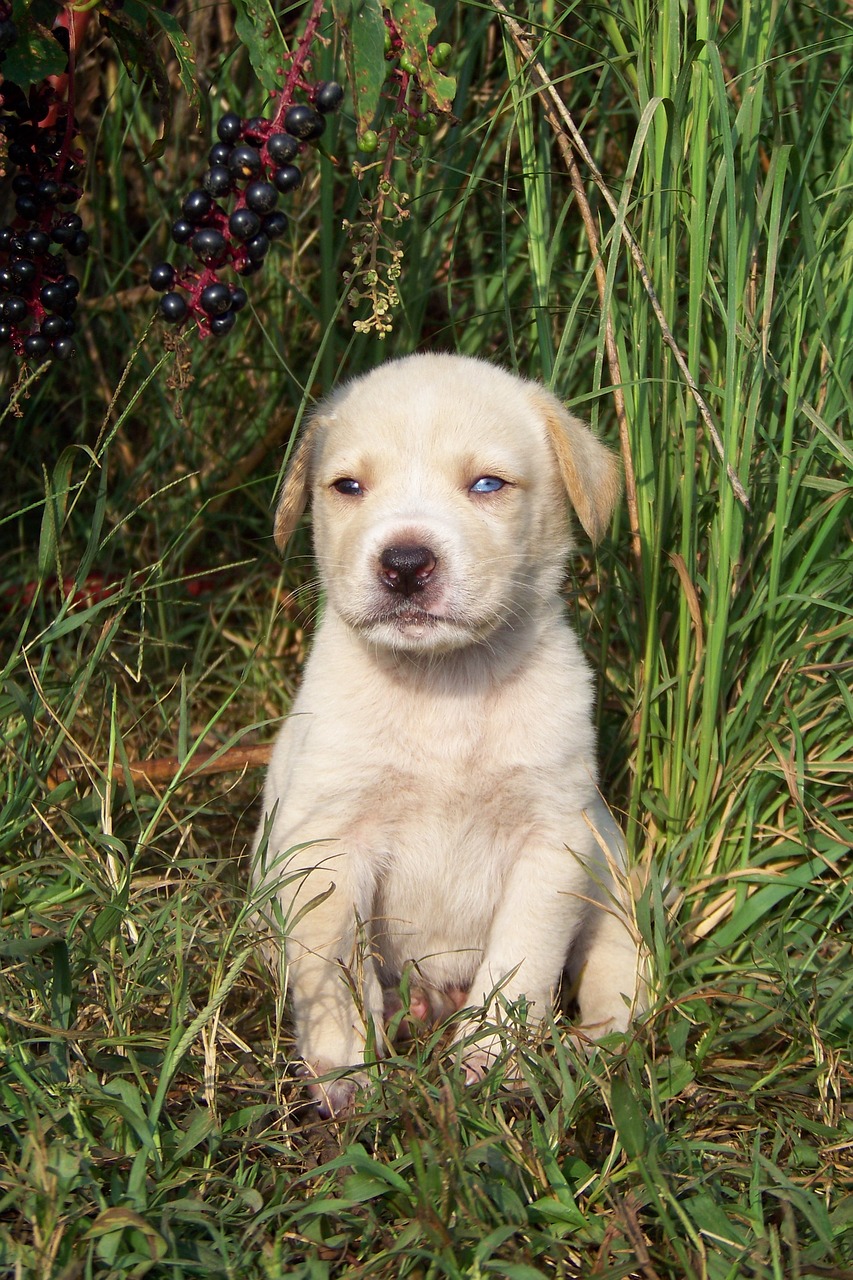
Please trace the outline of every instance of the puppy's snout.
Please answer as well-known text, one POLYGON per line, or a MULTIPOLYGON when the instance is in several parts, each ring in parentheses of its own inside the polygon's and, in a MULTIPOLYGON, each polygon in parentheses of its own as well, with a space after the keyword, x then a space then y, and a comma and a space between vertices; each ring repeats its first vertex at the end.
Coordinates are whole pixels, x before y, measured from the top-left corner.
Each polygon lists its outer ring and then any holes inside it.
POLYGON ((380 579, 386 588, 407 597, 411 596, 423 590, 436 568, 437 560, 432 550, 426 546, 401 545, 385 548, 380 557, 380 579))

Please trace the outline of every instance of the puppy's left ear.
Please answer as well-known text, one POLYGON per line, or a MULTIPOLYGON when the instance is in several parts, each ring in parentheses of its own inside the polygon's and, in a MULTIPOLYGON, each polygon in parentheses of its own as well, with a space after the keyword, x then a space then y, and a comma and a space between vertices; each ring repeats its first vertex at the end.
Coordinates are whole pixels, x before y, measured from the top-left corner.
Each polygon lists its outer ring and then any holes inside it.
POLYGON ((287 469, 279 498, 274 521, 274 539, 279 552, 283 553, 287 543, 306 508, 310 491, 312 467, 316 438, 316 424, 312 421, 298 442, 287 469))
POLYGON ((567 411, 558 399, 540 387, 533 394, 535 406, 544 419, 556 456, 561 476, 572 505, 582 525, 594 543, 598 542, 606 531, 621 490, 621 470, 616 456, 598 440, 591 430, 567 411))

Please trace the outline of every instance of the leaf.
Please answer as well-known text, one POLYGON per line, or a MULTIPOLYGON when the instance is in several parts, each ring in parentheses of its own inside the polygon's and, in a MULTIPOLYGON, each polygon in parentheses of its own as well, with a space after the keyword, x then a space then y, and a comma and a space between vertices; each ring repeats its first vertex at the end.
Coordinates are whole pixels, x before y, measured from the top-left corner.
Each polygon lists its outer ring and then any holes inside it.
POLYGON ((612 1117, 618 1136, 627 1156, 632 1159, 642 1156, 647 1146, 647 1128, 645 1116, 637 1100, 626 1081, 618 1077, 613 1080, 611 1086, 609 1104, 612 1117))
POLYGON ((64 524, 70 490, 73 465, 77 452, 73 445, 63 450, 54 467, 52 479, 45 474, 45 502, 41 525, 38 558, 39 577, 43 579, 53 570, 57 570, 57 556, 59 535, 64 524))
POLYGON ((371 126, 377 111, 382 87, 387 77, 384 44, 386 28, 379 0, 333 0, 334 13, 343 37, 346 61, 359 133, 371 126))
POLYGON ((58 10, 50 3, 30 3, 26 0, 14 0, 11 16, 17 31, 17 39, 6 52, 2 67, 3 77, 16 84, 24 91, 49 76, 63 74, 67 68, 67 54, 51 33, 51 27, 58 10))
POLYGON ((162 113, 162 122, 159 136, 144 158, 146 162, 159 157, 164 151, 165 139, 172 117, 172 95, 167 73, 162 60, 151 38, 142 26, 125 10, 101 10, 100 21, 114 42, 129 77, 137 84, 144 76, 149 79, 154 90, 156 101, 162 113))
POLYGON ((404 52, 415 66, 418 80, 430 101, 437 111, 444 113, 451 109, 456 91, 455 80, 434 68, 430 62, 428 46, 430 34, 437 25, 434 9, 422 0, 394 0, 391 6, 391 13, 399 34, 403 42, 404 52))
POLYGON ((235 0, 235 27, 238 37, 246 48, 252 66, 260 82, 269 93, 280 87, 288 50, 277 21, 274 7, 269 0, 235 0))
POLYGON ((187 34, 172 14, 156 5, 146 5, 152 19, 160 25, 169 41, 178 63, 179 76, 191 108, 196 113, 197 127, 201 127, 202 119, 202 99, 196 75, 196 57, 194 47, 187 34))

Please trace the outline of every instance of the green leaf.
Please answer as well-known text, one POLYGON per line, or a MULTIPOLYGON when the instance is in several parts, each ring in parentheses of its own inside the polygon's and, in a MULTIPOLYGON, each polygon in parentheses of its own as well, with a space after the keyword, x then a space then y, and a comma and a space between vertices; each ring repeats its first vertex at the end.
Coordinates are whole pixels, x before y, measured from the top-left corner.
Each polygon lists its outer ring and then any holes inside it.
POLYGON ((378 108, 381 90, 387 76, 384 48, 385 24, 379 0, 333 0, 335 15, 343 37, 348 74, 352 89, 353 102, 360 135, 371 126, 378 108))
POLYGON ((566 1225, 578 1229, 583 1229, 588 1225, 584 1216, 574 1203, 566 1203, 563 1198, 559 1199, 555 1197, 544 1197, 533 1202, 530 1206, 530 1211, 535 1220, 540 1220, 552 1224, 566 1225))
POLYGON ((269 0, 235 0, 235 27, 238 37, 246 48, 252 66, 260 82, 269 93, 280 88, 288 50, 277 21, 275 9, 269 0))
POLYGON ((146 76, 153 87, 157 104, 162 114, 162 122, 159 136, 145 157, 146 162, 159 157, 164 151, 165 139, 172 117, 172 94, 167 72, 158 51, 151 38, 141 24, 125 10, 100 11, 100 20, 113 40, 129 77, 137 84, 146 76))
POLYGON ((194 46, 184 30, 172 14, 156 5, 152 4, 146 6, 152 19, 160 25, 169 41, 178 63, 179 76, 192 110, 196 113, 197 127, 202 125, 202 99, 196 76, 196 58, 194 46))
POLYGON ((648 1136, 646 1118, 637 1100, 626 1080, 616 1077, 611 1084, 609 1104, 612 1117, 618 1136, 627 1156, 632 1159, 637 1158, 646 1150, 648 1136))
POLYGON ((428 98, 437 111, 444 113, 451 109, 456 89, 455 80, 433 67, 430 61, 428 47, 430 35, 437 23, 433 8, 422 0, 394 0, 391 6, 391 13, 403 44, 403 52, 415 66, 418 79, 428 98))
POLYGON ((58 11, 55 6, 42 0, 32 3, 27 0, 14 0, 11 16, 17 31, 17 40, 6 52, 2 67, 3 77, 26 91, 31 86, 52 75, 61 75, 67 69, 67 55, 55 38, 51 34, 51 28, 58 11))

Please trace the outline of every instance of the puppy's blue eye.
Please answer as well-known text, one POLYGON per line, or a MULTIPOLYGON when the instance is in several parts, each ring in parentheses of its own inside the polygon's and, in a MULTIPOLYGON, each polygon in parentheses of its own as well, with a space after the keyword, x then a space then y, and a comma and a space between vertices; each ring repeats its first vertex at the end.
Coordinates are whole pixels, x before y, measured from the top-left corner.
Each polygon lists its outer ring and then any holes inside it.
POLYGON ((482 476, 473 483, 470 487, 470 492, 480 494, 496 492, 504 487, 506 482, 499 477, 491 476, 482 476))
POLYGON ((332 487, 341 494, 348 496, 362 496, 363 490, 359 482, 352 478, 341 478, 333 483, 332 487))

